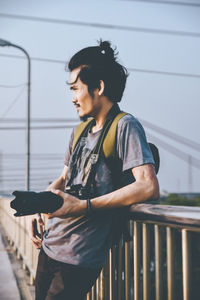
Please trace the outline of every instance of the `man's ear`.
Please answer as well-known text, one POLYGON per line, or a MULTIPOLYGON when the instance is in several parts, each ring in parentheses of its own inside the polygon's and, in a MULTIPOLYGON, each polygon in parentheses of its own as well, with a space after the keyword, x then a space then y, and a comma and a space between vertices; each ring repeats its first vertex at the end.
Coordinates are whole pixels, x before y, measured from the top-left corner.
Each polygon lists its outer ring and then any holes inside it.
POLYGON ((104 92, 105 86, 104 81, 100 80, 99 85, 99 91, 98 92, 99 96, 102 96, 104 92))

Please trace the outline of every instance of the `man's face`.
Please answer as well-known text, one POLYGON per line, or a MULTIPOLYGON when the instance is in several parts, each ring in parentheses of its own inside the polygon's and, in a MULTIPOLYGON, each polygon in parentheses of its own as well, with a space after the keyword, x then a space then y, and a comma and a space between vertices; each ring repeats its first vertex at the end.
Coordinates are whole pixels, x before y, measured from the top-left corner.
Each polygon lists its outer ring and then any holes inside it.
POLYGON ((70 75, 70 88, 73 92, 73 96, 72 101, 74 104, 76 108, 79 115, 79 117, 94 116, 98 110, 99 103, 98 98, 98 90, 97 88, 94 92, 94 96, 91 96, 88 91, 88 86, 81 81, 79 77, 77 81, 76 80, 78 75, 80 71, 80 67, 73 70, 70 75))

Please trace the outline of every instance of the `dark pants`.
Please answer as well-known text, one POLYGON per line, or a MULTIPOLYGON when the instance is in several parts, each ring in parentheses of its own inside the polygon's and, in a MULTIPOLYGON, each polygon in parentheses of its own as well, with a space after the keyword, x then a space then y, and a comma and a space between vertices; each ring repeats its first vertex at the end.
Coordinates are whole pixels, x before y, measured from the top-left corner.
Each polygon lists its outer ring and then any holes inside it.
POLYGON ((48 257, 42 248, 39 255, 35 283, 36 296, 35 299, 38 300, 82 300, 95 282, 99 275, 101 270, 97 269, 85 268, 56 261, 48 257))

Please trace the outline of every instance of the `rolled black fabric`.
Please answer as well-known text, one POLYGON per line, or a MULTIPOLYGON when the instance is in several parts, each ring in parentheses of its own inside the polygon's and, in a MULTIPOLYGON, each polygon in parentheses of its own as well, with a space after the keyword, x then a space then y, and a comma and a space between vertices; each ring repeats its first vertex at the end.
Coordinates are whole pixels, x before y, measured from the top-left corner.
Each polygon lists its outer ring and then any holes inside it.
POLYGON ((12 193, 15 197, 15 199, 11 201, 10 206, 12 208, 16 210, 16 212, 13 216, 20 216, 31 215, 37 213, 51 213, 55 211, 61 207, 63 203, 63 198, 51 192, 47 191, 43 192, 23 191, 15 191, 12 193))

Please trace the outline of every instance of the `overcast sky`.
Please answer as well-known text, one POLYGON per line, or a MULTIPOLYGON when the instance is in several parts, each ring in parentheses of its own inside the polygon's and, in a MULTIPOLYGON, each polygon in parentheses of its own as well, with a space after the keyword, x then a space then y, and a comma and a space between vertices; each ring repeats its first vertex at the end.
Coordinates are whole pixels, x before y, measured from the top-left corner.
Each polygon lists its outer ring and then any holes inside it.
MULTIPOLYGON (((199 119, 200 103, 200 0, 184 0, 168 1, 114 1, 60 1, 46 0, 22 1, 0 0, 0 37, 25 48, 32 58, 31 97, 31 118, 77 118, 76 112, 71 102, 71 95, 66 84, 68 75, 65 71, 65 64, 75 52, 84 47, 96 45, 97 39, 110 40, 113 46, 117 46, 120 62, 128 68, 130 75, 121 105, 122 109, 133 114, 134 116, 200 144, 200 123, 199 119), (56 60, 58 62, 39 60, 37 58, 56 60), (15 16, 24 16, 19 19, 15 16), (107 26, 94 26, 99 24, 107 26), (38 17, 33 19, 29 17, 38 17)), ((26 86, 22 86, 27 82, 27 60, 11 56, 23 56, 22 52, 13 48, 0 48, 0 126, 14 126, 10 123, 5 123, 6 118, 26 118, 26 86)), ((183 145, 158 133, 147 128, 145 121, 144 126, 147 132, 184 152, 185 156, 180 153, 179 157, 168 152, 170 146, 161 144, 152 137, 147 138, 156 143, 160 149, 161 165, 159 176, 161 191, 176 192, 200 192, 200 170, 189 166, 181 157, 185 159, 190 155, 200 161, 199 152, 183 145)), ((71 129, 37 130, 32 129, 31 134, 31 154, 58 154, 60 158, 58 163, 45 160, 47 166, 52 168, 48 178, 53 180, 62 170, 64 157, 71 129)), ((2 177, 11 178, 13 189, 15 188, 14 177, 24 176, 24 165, 20 159, 12 161, 5 157, 7 153, 25 153, 25 132, 21 130, 0 130, 0 151, 2 155, 0 181, 2 177), (12 166, 16 168, 12 173, 12 166), (18 173, 20 166, 22 170, 18 173)), ((45 188, 47 177, 42 171, 44 161, 36 165, 42 168, 33 175, 32 188, 37 188, 37 184, 33 184, 34 180, 42 176, 44 181, 38 185, 41 189, 45 188)))

